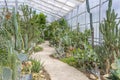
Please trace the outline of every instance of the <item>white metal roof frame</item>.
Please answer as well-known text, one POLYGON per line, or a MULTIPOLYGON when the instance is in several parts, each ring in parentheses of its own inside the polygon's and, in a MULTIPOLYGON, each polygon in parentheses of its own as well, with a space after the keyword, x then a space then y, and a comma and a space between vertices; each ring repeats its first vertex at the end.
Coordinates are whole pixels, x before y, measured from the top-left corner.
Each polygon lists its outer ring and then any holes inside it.
MULTIPOLYGON (((16 6, 17 3, 19 5, 23 3, 26 4, 31 7, 35 9, 35 10, 39 10, 41 12, 49 14, 58 18, 60 18, 64 16, 69 12, 72 10, 78 5, 82 2, 86 1, 84 0, 6 0, 7 2, 8 7, 11 6, 16 6)), ((5 0, 0 0, 0 4, 1 6, 5 6, 5 0)))

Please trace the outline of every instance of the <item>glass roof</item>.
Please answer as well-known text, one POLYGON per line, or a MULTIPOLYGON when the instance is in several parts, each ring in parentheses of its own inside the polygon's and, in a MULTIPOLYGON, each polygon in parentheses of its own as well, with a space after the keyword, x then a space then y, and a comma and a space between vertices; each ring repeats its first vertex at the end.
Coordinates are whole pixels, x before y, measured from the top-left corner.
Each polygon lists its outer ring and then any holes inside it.
POLYGON ((7 2, 7 6, 10 8, 12 8, 14 6, 18 6, 24 3, 24 4, 28 5, 28 6, 33 8, 34 9, 40 11, 38 12, 42 12, 50 15, 53 16, 57 17, 58 19, 64 16, 78 5, 85 0, 1 0, 0 1, 0 8, 5 7, 6 3, 5 5, 5 1, 7 2))

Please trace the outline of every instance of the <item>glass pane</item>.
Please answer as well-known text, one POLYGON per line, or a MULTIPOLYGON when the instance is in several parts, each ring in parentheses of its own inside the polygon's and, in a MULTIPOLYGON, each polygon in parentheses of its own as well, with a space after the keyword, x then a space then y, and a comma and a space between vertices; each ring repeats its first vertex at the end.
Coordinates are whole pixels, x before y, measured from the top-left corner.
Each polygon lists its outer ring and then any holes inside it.
POLYGON ((63 3, 66 3, 67 0, 56 0, 63 3))
POLYGON ((73 3, 68 1, 66 4, 73 7, 76 5, 73 3))

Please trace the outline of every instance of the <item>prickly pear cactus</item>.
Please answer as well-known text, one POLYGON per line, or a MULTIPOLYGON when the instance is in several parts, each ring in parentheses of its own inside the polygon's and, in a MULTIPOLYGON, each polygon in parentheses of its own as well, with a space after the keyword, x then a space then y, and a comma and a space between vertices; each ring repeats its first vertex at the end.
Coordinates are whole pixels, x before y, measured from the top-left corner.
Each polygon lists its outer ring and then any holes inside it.
POLYGON ((12 80, 12 70, 11 69, 7 67, 3 67, 3 69, 2 80, 12 80))

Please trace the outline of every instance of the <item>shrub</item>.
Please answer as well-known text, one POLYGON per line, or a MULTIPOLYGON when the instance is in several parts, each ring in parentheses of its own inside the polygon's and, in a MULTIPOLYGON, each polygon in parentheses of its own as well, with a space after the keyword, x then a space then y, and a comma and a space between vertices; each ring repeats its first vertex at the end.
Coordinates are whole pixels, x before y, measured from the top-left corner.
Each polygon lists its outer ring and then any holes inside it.
POLYGON ((35 73, 39 73, 40 69, 41 71, 43 67, 43 63, 39 63, 41 62, 35 60, 31 60, 33 65, 32 64, 31 72, 35 73))
POLYGON ((0 49, 0 64, 5 65, 7 65, 8 53, 4 50, 0 49))
POLYGON ((36 46, 34 49, 35 52, 38 52, 43 50, 43 48, 39 46, 36 46))
POLYGON ((69 57, 67 58, 63 58, 60 60, 72 66, 75 66, 76 68, 77 63, 74 57, 69 57))
POLYGON ((40 44, 44 42, 44 39, 40 38, 38 38, 38 40, 37 44, 40 44))

